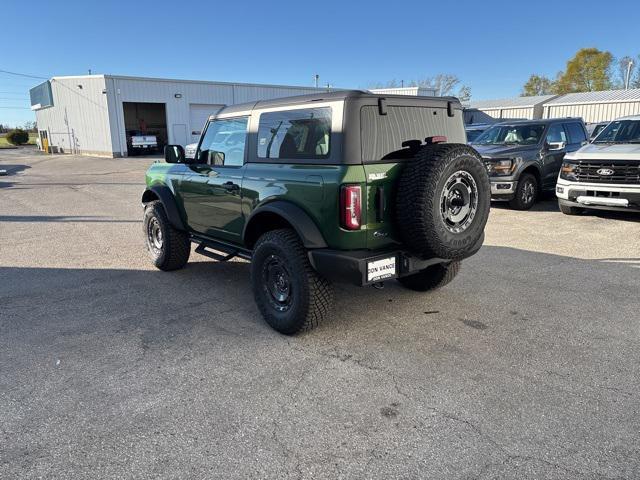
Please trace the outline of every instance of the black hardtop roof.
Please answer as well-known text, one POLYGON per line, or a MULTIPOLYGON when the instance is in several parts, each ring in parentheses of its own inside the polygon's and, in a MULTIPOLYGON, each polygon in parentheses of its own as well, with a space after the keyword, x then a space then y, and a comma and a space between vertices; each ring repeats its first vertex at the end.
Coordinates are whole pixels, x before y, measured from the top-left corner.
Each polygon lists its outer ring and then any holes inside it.
POLYGON ((428 100, 432 101, 435 99, 445 101, 452 101, 459 103, 458 99, 454 97, 436 97, 386 94, 373 92, 362 90, 333 90, 331 91, 300 95, 279 98, 225 106, 218 112, 209 118, 215 118, 217 115, 258 109, 259 108, 270 108, 284 106, 304 104, 314 102, 344 100, 351 98, 372 98, 403 99, 408 101, 417 102, 428 100))
POLYGON ((548 124, 557 122, 570 121, 576 121, 583 122, 582 118, 578 117, 567 117, 563 118, 538 119, 526 120, 512 120, 504 119, 492 125, 521 125, 544 124, 548 124))

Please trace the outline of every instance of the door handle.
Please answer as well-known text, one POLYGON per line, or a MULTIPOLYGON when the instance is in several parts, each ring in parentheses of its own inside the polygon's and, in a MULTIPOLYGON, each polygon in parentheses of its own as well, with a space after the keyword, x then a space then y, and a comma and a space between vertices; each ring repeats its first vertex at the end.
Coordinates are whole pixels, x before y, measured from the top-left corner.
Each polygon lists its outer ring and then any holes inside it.
POLYGON ((226 191, 231 192, 236 192, 240 190, 240 186, 230 181, 223 183, 222 186, 226 191))

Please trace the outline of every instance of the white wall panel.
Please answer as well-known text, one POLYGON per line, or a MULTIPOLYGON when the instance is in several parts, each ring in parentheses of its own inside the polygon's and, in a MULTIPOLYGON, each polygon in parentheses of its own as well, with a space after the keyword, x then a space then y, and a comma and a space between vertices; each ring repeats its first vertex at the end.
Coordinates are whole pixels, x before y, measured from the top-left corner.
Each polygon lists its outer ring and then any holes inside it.
POLYGON ((586 123, 610 121, 623 116, 636 115, 640 114, 640 102, 617 102, 615 103, 605 103, 583 104, 563 105, 553 104, 545 106, 545 118, 581 117, 586 123))
POLYGON ((62 150, 66 153, 82 153, 100 155, 112 155, 113 150, 108 116, 107 97, 103 92, 105 88, 105 78, 98 76, 87 76, 83 77, 54 77, 51 81, 54 106, 36 111, 36 118, 39 130, 48 130, 49 144, 62 150))

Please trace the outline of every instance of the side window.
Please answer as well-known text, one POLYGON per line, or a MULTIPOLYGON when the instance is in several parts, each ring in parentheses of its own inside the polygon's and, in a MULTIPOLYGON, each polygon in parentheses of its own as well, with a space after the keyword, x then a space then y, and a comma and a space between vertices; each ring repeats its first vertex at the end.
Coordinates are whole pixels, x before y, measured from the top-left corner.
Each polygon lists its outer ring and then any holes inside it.
POLYGON ((586 141, 586 135, 582 126, 578 123, 572 122, 574 123, 569 123, 565 124, 565 127, 568 132, 570 143, 574 144, 579 143, 586 141))
POLYGON ((216 166, 242 166, 244 162, 244 157, 247 133, 248 117, 213 120, 208 125, 198 153, 198 157, 201 163, 205 163, 216 166))
POLYGON ((551 125, 547 134, 546 141, 548 143, 554 143, 567 142, 567 139, 565 131, 561 123, 557 123, 552 125, 551 125))
POLYGON ((320 107, 305 109, 263 113, 259 117, 257 154, 260 159, 320 159, 329 157, 331 134, 331 107, 320 107))

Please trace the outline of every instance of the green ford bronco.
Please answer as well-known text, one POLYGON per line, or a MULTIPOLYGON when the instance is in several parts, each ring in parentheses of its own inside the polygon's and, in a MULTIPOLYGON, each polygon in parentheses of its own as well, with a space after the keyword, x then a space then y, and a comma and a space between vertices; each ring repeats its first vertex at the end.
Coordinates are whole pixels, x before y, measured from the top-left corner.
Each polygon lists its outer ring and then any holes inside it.
POLYGON ((446 97, 383 96, 361 91, 340 91, 228 106, 209 119, 193 159, 185 159, 183 147, 172 145, 165 148, 165 162, 156 162, 147 170, 143 201, 146 245, 156 267, 162 270, 176 270, 186 265, 194 242, 196 252, 223 262, 237 256, 251 261, 251 281, 256 304, 267 322, 280 333, 289 334, 312 328, 332 313, 332 281, 377 286, 392 278, 411 290, 426 291, 443 286, 456 276, 461 260, 475 254, 482 246, 490 205, 490 186, 486 169, 479 155, 465 143, 462 107, 457 99, 446 97))

